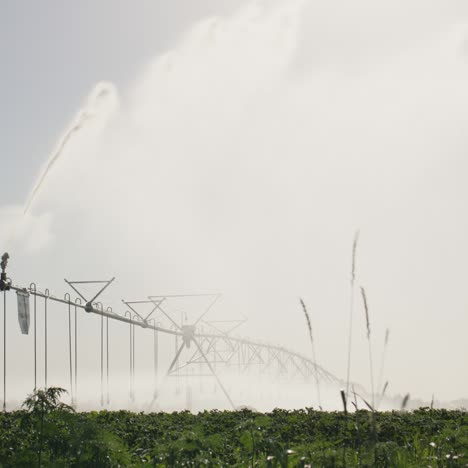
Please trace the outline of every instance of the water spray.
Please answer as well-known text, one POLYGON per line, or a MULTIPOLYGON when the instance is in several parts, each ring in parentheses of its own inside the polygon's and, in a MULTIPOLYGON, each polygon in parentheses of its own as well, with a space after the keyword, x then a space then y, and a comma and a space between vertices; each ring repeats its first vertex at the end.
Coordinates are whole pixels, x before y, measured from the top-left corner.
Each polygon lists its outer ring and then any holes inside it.
POLYGON ((49 173, 60 158, 72 140, 74 136, 78 133, 100 114, 100 111, 105 102, 108 102, 111 98, 116 96, 116 91, 114 85, 108 82, 98 82, 88 97, 84 106, 78 113, 70 126, 59 140, 56 149, 49 158, 43 171, 37 180, 25 205, 24 214, 28 212, 33 202, 41 188, 49 173))

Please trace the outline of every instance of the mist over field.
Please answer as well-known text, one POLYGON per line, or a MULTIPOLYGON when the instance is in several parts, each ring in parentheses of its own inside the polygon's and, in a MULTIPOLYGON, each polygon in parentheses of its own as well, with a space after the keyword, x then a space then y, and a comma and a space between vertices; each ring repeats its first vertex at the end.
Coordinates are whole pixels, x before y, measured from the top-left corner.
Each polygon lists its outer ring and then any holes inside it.
MULTIPOLYGON (((0 249, 11 254, 8 274, 16 285, 27 287, 32 282, 58 296, 71 291, 62 279, 117 279, 99 300, 123 315, 122 299, 141 299, 154 295, 214 292, 223 296, 210 312, 209 319, 249 318, 235 334, 283 346, 311 357, 309 333, 298 298, 303 298, 309 312, 318 363, 338 378, 346 379, 352 246, 356 230, 360 232, 355 261, 355 288, 366 287, 376 382, 387 328, 391 331, 381 382, 389 381, 388 394, 446 402, 467 397, 466 347, 468 263, 467 183, 468 35, 468 6, 465 2, 389 1, 376 3, 369 0, 324 2, 294 1, 246 1, 228 13, 197 19, 163 52, 156 52, 125 86, 114 85, 112 76, 101 76, 94 87, 86 88, 74 114, 65 115, 30 189, 12 203, 0 204, 0 249)), ((259 408, 317 406, 315 385, 260 380, 258 386, 229 374, 224 377, 238 404, 259 408)), ((21 336, 11 293, 8 324, 8 384, 17 401, 32 389, 32 336, 21 336)), ((79 313, 79 371, 83 403, 99 391, 100 317, 79 313)), ((67 318, 65 306, 49 305, 49 384, 67 385, 67 318)), ((350 379, 370 391, 366 319, 359 292, 355 292, 350 379)), ((127 405, 128 326, 112 322, 110 343, 113 401, 127 405)), ((152 332, 138 329, 136 374, 142 400, 149 401, 152 390, 152 332)), ((225 406, 213 380, 192 381, 195 408, 225 406)), ((180 381, 180 391, 171 382, 162 408, 186 408, 186 387, 180 381)), ((160 371, 167 369, 174 355, 173 338, 160 338, 160 371)), ((322 388, 325 408, 340 408, 339 386, 322 388)), ((191 303, 184 310, 189 324, 204 310, 205 304, 191 303)), ((40 364, 43 357, 42 310, 38 317, 40 364)))

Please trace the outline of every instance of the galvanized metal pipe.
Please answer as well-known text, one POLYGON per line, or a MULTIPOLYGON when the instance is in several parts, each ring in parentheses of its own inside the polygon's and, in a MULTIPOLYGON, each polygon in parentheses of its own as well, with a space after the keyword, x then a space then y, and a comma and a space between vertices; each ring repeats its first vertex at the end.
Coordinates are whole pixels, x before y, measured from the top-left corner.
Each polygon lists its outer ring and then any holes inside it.
MULTIPOLYGON (((38 291, 31 290, 30 288, 25 288, 31 295, 44 298, 49 300, 66 304, 70 303, 90 313, 92 313, 130 324, 138 326, 141 328, 146 328, 174 335, 182 336, 184 332, 177 330, 172 330, 153 325, 122 316, 106 311, 102 311, 94 307, 87 310, 87 305, 80 303, 76 303, 45 294, 38 291)), ((15 286, 11 286, 10 290, 20 291, 24 291, 25 289, 15 286)))

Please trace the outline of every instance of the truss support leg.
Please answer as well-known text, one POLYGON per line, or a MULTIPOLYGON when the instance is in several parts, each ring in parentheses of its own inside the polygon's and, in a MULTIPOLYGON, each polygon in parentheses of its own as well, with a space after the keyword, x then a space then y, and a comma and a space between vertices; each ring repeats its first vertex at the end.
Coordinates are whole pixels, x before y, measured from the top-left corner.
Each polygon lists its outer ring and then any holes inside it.
POLYGON ((171 371, 175 365, 185 345, 185 344, 183 341, 177 352, 166 374, 166 377, 168 377, 171 371))
POLYGON ((219 378, 211 364, 204 353, 201 347, 195 339, 193 339, 193 341, 196 345, 199 351, 209 368, 211 372, 215 378, 219 386, 228 400, 234 410, 235 410, 235 406, 233 402, 225 388, 219 378))
MULTIPOLYGON (((159 389, 161 389, 165 383, 175 365, 178 360, 181 353, 185 345, 185 344, 182 340, 182 343, 177 352, 168 370, 165 375, 163 380, 159 386, 159 389)), ((151 409, 157 399, 159 395, 159 391, 155 388, 152 401, 151 402, 148 409, 151 409)))

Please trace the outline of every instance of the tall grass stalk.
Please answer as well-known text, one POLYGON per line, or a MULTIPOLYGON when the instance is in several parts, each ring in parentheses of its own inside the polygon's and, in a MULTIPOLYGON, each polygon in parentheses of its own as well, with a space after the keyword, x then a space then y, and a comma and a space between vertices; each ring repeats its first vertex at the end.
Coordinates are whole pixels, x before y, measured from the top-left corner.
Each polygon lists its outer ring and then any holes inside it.
POLYGON ((353 404, 357 412, 358 408, 357 395, 355 389, 354 385, 353 384, 352 388, 354 399, 354 400, 353 404))
POLYGON ((355 395, 357 395, 362 401, 369 409, 370 411, 375 412, 375 409, 372 404, 367 401, 364 397, 356 392, 355 395))
POLYGON ((377 389, 383 388, 382 387, 382 382, 384 370, 386 354, 387 354, 387 348, 389 339, 389 335, 390 331, 387 327, 385 334, 384 345, 382 353, 381 361, 380 366, 378 379, 377 384, 377 389))
POLYGON ((410 394, 408 392, 404 397, 401 404, 401 411, 403 411, 405 410, 410 398, 410 394))
POLYGON ((359 229, 355 234, 352 249, 350 289, 349 317, 348 344, 347 368, 346 387, 346 397, 349 398, 349 387, 350 381, 351 363, 352 341, 353 322, 354 302, 354 297, 356 269, 356 258, 357 248, 359 237, 359 229))
POLYGON ((317 396, 319 408, 322 409, 321 401, 320 386, 318 375, 317 361, 316 356, 315 347, 312 330, 311 321, 305 304, 302 298, 300 298, 300 303, 302 307, 305 316, 309 334, 312 350, 312 356, 314 363, 315 373, 315 377, 317 392, 317 396))
POLYGON ((347 415, 348 411, 347 410, 347 401, 346 397, 345 392, 344 390, 340 390, 340 393, 342 402, 345 415, 347 415))
POLYGON ((379 400, 377 404, 377 410, 378 410, 383 399, 388 386, 388 381, 386 381, 379 396, 379 400))
POLYGON ((374 379, 372 354, 371 337, 371 331, 369 315, 369 311, 366 293, 364 288, 361 286, 360 288, 362 297, 365 314, 366 323, 366 327, 368 346, 369 361, 370 375, 371 386, 372 400, 372 406, 375 407, 374 402, 375 404, 374 397, 375 392, 374 389, 374 379))

